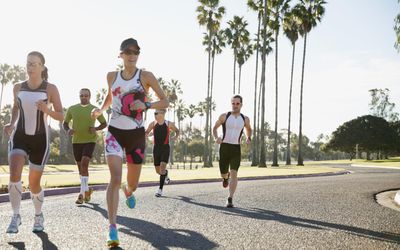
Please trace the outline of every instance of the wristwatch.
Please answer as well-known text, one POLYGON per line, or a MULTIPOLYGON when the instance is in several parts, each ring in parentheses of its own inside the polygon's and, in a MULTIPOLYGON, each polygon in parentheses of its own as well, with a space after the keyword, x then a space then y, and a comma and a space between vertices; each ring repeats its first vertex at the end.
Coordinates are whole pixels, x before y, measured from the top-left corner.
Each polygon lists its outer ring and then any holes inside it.
POLYGON ((145 102, 144 105, 145 103, 146 110, 151 108, 151 102, 145 102))

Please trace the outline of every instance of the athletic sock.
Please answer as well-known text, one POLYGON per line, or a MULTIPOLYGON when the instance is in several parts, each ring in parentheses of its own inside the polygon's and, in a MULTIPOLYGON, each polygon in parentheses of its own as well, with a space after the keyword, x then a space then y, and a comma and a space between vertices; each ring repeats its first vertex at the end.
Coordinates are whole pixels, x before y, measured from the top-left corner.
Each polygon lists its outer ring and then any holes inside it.
POLYGON ((20 213, 20 205, 22 197, 22 185, 21 181, 17 182, 9 182, 8 188, 9 196, 10 201, 11 205, 14 215, 16 215, 20 213))
POLYGON ((31 191, 31 198, 33 202, 35 210, 35 215, 40 215, 42 212, 42 207, 44 199, 44 193, 43 189, 37 194, 33 194, 31 191))
POLYGON ((89 190, 88 185, 88 181, 89 177, 87 176, 82 176, 81 179, 81 191, 83 195, 84 193, 84 192, 89 190), (82 191, 83 189, 83 193, 82 191))
POLYGON ((160 180, 159 187, 162 191, 164 184, 165 180, 167 175, 167 173, 163 175, 160 175, 160 180))

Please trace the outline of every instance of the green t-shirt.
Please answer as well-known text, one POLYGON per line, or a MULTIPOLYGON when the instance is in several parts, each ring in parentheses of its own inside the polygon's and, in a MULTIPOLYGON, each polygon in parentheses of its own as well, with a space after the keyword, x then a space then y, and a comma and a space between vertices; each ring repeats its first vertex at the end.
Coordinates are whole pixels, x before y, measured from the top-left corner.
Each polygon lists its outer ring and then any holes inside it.
MULTIPOLYGON (((91 118, 91 112, 96 106, 89 104, 84 106, 79 103, 68 108, 67 112, 63 121, 69 123, 72 119, 72 128, 74 131, 72 142, 77 144, 82 143, 87 143, 96 142, 97 137, 97 133, 93 134, 90 133, 89 130, 90 127, 95 127, 95 120, 91 118)), ((105 116, 101 115, 97 119, 101 124, 106 122, 105 116)))

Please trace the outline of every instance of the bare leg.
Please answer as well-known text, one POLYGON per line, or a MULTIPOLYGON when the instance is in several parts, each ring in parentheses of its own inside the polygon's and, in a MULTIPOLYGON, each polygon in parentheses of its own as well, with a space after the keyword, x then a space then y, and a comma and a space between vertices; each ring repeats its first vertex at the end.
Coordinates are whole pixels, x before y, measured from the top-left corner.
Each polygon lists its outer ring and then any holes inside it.
POLYGON ((229 197, 233 198, 233 196, 236 190, 238 182, 237 171, 235 170, 230 170, 230 175, 231 179, 229 185, 229 197))
POLYGON ((109 168, 110 174, 110 180, 109 184, 107 188, 106 199, 107 199, 108 215, 109 223, 112 224, 116 224, 116 217, 118 208, 119 198, 119 190, 121 185, 122 173, 122 160, 119 156, 111 155, 107 156, 107 160, 109 168))
POLYGON ((130 195, 137 189, 139 181, 142 165, 143 164, 138 164, 128 163, 127 166, 128 170, 127 171, 127 192, 128 196, 130 195))

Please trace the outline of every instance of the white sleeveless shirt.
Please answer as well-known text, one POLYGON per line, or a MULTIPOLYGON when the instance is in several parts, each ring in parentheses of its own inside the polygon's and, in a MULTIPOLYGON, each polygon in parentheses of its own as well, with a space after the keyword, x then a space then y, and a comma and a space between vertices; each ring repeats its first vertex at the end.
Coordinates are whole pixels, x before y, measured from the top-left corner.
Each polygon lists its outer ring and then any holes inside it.
POLYGON ((228 111, 226 121, 222 124, 223 130, 223 138, 222 142, 224 143, 233 144, 240 144, 240 139, 242 135, 244 126, 245 126, 245 120, 244 115, 240 114, 236 117, 228 111))
POLYGON ((117 72, 117 75, 115 80, 111 87, 113 97, 112 102, 112 112, 110 120, 109 125, 116 128, 126 130, 139 128, 144 126, 144 122, 143 115, 144 110, 131 110, 129 105, 136 100, 140 100, 143 102, 147 102, 147 96, 144 88, 141 82, 140 76, 141 74, 141 70, 137 69, 133 77, 127 80, 122 77, 122 71, 117 72))

